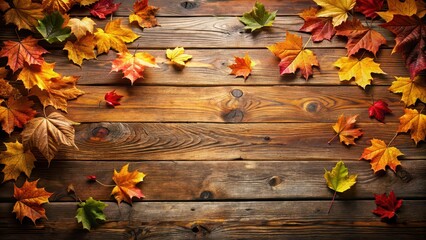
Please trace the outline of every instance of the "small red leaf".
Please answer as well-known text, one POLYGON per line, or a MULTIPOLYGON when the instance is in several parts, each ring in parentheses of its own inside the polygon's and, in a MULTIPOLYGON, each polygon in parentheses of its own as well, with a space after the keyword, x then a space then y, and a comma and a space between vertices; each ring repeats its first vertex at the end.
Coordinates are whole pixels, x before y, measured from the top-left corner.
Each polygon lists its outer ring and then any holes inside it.
POLYGON ((112 107, 114 107, 118 105, 122 105, 119 102, 122 97, 123 97, 122 95, 118 95, 115 91, 115 90, 111 91, 106 93, 104 98, 106 102, 106 104, 112 107))
POLYGON ((88 175, 87 178, 89 181, 96 181, 97 179, 96 175, 88 175))
POLYGON ((376 118, 378 121, 383 122, 386 113, 391 113, 392 111, 388 108, 388 104, 382 100, 378 100, 371 105, 368 110, 369 112, 369 116, 372 117, 376 118))
POLYGON ((378 195, 379 194, 375 194, 375 202, 377 206, 377 208, 371 212, 375 213, 374 214, 378 215, 383 219, 391 219, 396 216, 395 212, 401 207, 402 203, 402 199, 398 200, 397 199, 393 191, 391 191, 387 197, 386 193, 378 195))
POLYGON ((101 0, 95 4, 90 10, 90 13, 94 16, 98 17, 102 19, 105 19, 107 14, 108 15, 114 13, 118 8, 121 4, 122 3, 114 3, 113 0, 101 0))

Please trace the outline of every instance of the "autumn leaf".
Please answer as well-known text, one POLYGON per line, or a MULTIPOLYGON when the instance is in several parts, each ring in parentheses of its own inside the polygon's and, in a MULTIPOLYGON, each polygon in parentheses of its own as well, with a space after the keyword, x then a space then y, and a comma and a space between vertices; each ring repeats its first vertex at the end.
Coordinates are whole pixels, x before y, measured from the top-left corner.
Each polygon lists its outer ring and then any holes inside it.
POLYGON ((269 12, 265 10, 265 6, 260 2, 256 2, 252 10, 249 12, 244 13, 242 17, 239 18, 240 21, 246 25, 244 29, 250 29, 252 32, 258 29, 265 27, 272 26, 274 21, 275 20, 277 11, 269 12))
POLYGON ((398 120, 400 120, 400 124, 398 130, 398 132, 406 132, 410 131, 411 135, 411 137, 415 142, 417 145, 421 140, 425 141, 426 135, 426 115, 421 113, 423 112, 421 110, 420 112, 415 109, 411 109, 405 108, 404 111, 404 115, 398 120))
POLYGON ((349 11, 354 8, 356 1, 354 0, 315 0, 313 1, 323 8, 317 13, 317 17, 332 17, 333 19, 333 24, 334 26, 338 26, 347 19, 349 11))
POLYGON ((85 36, 89 33, 92 34, 94 33, 94 25, 96 25, 96 24, 91 18, 85 17, 81 20, 77 18, 71 18, 68 22, 67 27, 68 25, 71 29, 71 32, 76 36, 78 40, 85 36))
POLYGON ((71 28, 69 27, 63 27, 64 21, 64 17, 58 12, 53 12, 41 20, 37 21, 39 22, 39 26, 36 27, 39 33, 43 36, 46 41, 50 43, 57 42, 61 42, 67 39, 71 34, 71 28))
POLYGON ((31 182, 29 182, 26 180, 21 188, 18 188, 15 183, 14 188, 14 197, 17 201, 14 206, 12 212, 16 213, 16 217, 22 223, 24 217, 28 217, 35 223, 37 219, 43 218, 47 219, 45 214, 45 210, 42 206, 43 203, 47 203, 49 202, 48 198, 53 194, 48 192, 43 188, 37 188, 38 180, 31 182))
POLYGON ((346 118, 343 114, 339 116, 338 120, 335 125, 332 126, 333 130, 337 133, 336 134, 328 143, 330 144, 335 137, 339 136, 339 140, 345 144, 348 145, 352 144, 355 145, 355 140, 363 135, 362 129, 358 128, 355 128, 356 120, 358 116, 358 115, 351 116, 346 118))
POLYGON ((377 12, 377 14, 387 22, 391 21, 393 19, 394 15, 400 15, 411 16, 417 13, 417 8, 416 1, 414 0, 407 0, 403 1, 397 0, 387 0, 388 10, 389 11, 383 12, 377 12))
POLYGON ((252 71, 252 69, 255 65, 255 63, 251 61, 250 56, 246 53, 244 57, 245 58, 235 57, 235 63, 229 66, 230 69, 232 70, 230 74, 233 74, 238 77, 239 76, 243 76, 245 80, 246 80, 251 73, 252 71))
POLYGON ((60 145, 72 146, 76 149, 78 149, 74 142, 75 132, 73 125, 77 125, 78 123, 73 122, 68 119, 62 115, 56 112, 52 112, 49 116, 45 117, 38 117, 33 119, 27 123, 24 129, 21 134, 23 143, 26 148, 30 149, 34 147, 38 149, 45 158, 50 162, 54 157, 57 152, 60 145))
POLYGON ((389 89, 391 91, 395 93, 402 93, 401 101, 403 101, 407 107, 415 104, 418 98, 422 102, 426 103, 426 78, 420 76, 416 76, 412 81, 409 77, 394 77, 398 80, 392 82, 392 84, 389 89))
POLYGON ((9 98, 14 95, 17 90, 9 84, 9 82, 5 80, 0 77, 0 98, 4 98, 5 99, 9 98))
POLYGON ((170 59, 171 62, 178 65, 179 66, 183 67, 185 66, 185 62, 191 59, 192 57, 192 55, 186 54, 184 54, 184 48, 182 47, 176 47, 175 49, 171 50, 172 49, 167 49, 166 51, 166 55, 168 59, 170 59))
POLYGON ((158 7, 150 6, 148 4, 148 0, 139 0, 134 2, 133 9, 133 13, 129 15, 129 21, 130 23, 137 22, 140 27, 145 28, 151 28, 159 25, 155 16, 156 12, 160 9, 158 7))
POLYGON ((59 74, 53 70, 55 66, 55 63, 49 63, 43 62, 41 66, 35 65, 29 65, 31 66, 25 65, 24 67, 18 76, 18 80, 20 80, 23 82, 26 89, 30 89, 35 86, 37 86, 42 90, 46 89, 48 88, 47 83, 50 79, 55 78, 59 78, 61 74, 59 74))
POLYGON ((78 223, 82 223, 83 229, 91 230, 91 228, 98 226, 100 221, 106 221, 106 217, 104 213, 104 208, 108 205, 101 201, 95 200, 91 197, 90 197, 84 202, 78 203, 78 207, 77 212, 75 218, 77 219, 78 223))
POLYGON ((42 3, 43 10, 49 13, 53 12, 58 11, 63 14, 69 11, 75 2, 74 0, 43 0, 42 3))
POLYGON ((114 71, 123 71, 124 75, 123 78, 126 78, 130 80, 132 85, 138 79, 143 77, 143 73, 146 67, 152 67, 156 68, 160 67, 155 63, 155 57, 154 57, 148 53, 144 52, 140 52, 133 55, 128 52, 118 53, 118 57, 112 63, 112 68, 111 72, 114 71))
POLYGON ((335 191, 333 197, 332 201, 329 208, 328 213, 330 212, 333 203, 337 192, 341 193, 346 191, 352 187, 356 182, 357 175, 349 175, 348 172, 348 168, 344 165, 343 161, 339 161, 334 168, 330 171, 325 170, 324 178, 325 178, 328 187, 333 190, 335 191))
POLYGON ((41 65, 44 61, 42 54, 49 52, 37 44, 38 40, 32 37, 33 36, 28 36, 28 37, 19 42, 11 41, 5 41, 3 46, 0 52, 0 57, 8 57, 7 65, 11 68, 14 73, 19 69, 23 68, 25 62, 29 65, 33 64, 37 65, 41 65))
POLYGON ((305 20, 304 24, 301 28, 300 31, 302 31, 312 33, 312 40, 315 42, 319 42, 325 40, 323 39, 331 40, 331 38, 335 35, 336 31, 333 25, 332 24, 332 18, 328 17, 329 18, 324 18, 316 17, 317 9, 312 7, 310 8, 305 10, 301 13, 298 15, 301 17, 305 20))
POLYGON ((3 169, 4 177, 3 182, 7 181, 12 179, 16 181, 22 172, 29 178, 34 167, 34 163, 36 160, 33 154, 29 150, 25 150, 22 144, 17 141, 15 143, 11 142, 5 144, 7 150, 1 153, 0 154, 0 164, 4 164, 5 166, 3 169))
POLYGON ((395 217, 396 215, 396 211, 402 206, 402 202, 403 202, 401 199, 397 200, 396 195, 395 197, 394 191, 391 191, 387 197, 386 193, 382 194, 374 194, 375 198, 375 203, 377 206, 377 208, 371 212, 381 217, 381 219, 389 220, 395 217))
POLYGON ((371 142, 372 145, 369 147, 364 149, 360 159, 370 160, 371 167, 375 173, 381 170, 385 170, 386 166, 389 166, 396 173, 396 166, 401 165, 397 157, 404 155, 398 148, 394 147, 390 147, 386 145, 384 141, 377 139, 372 139, 371 142))
POLYGON ((100 0, 77 0, 75 1, 81 5, 79 6, 88 6, 95 3, 99 1, 100 0))
POLYGON ((360 12, 364 15, 369 18, 373 18, 377 17, 377 13, 376 12, 381 10, 383 6, 384 2, 384 0, 356 0, 356 2, 355 11, 360 12))
POLYGON ((373 104, 369 107, 368 112, 369 110, 369 116, 372 117, 376 118, 378 121, 383 122, 384 122, 385 114, 387 113, 391 113, 392 111, 388 108, 388 104, 382 100, 380 100, 373 102, 373 104))
POLYGON ((281 59, 279 66, 281 75, 292 73, 295 73, 299 68, 306 81, 313 73, 312 66, 319 66, 318 60, 315 55, 311 50, 305 49, 302 45, 302 38, 287 31, 286 35, 286 39, 284 42, 280 42, 267 47, 274 54, 281 59))
MULTIPOLYGON (((0 105, 0 121, 2 125, 2 129, 8 134, 12 133, 15 127, 21 128, 30 120, 34 118, 36 111, 31 108, 34 104, 33 102, 26 97, 21 97, 18 99, 11 97, 5 102, 5 106, 0 105)), ((4 101, 0 100, 0 104, 4 101)))
POLYGON ((83 59, 92 59, 96 58, 96 55, 94 51, 95 45, 95 36, 92 34, 88 34, 83 37, 75 42, 67 41, 63 49, 68 51, 68 58, 76 64, 80 66, 83 62, 83 59))
POLYGON ((96 44, 98 50, 98 54, 104 53, 108 53, 109 49, 112 48, 120 52, 126 52, 127 48, 125 43, 130 43, 137 39, 139 36, 133 32, 130 28, 123 27, 121 24, 121 19, 117 19, 107 23, 105 27, 105 31, 99 28, 95 32, 96 44))
POLYGON ((118 173, 114 168, 114 174, 112 178, 116 185, 113 189, 111 193, 119 204, 123 201, 127 202, 131 204, 133 197, 141 198, 145 197, 141 191, 136 185, 144 180, 145 174, 137 171, 129 172, 128 170, 129 164, 125 164, 122 168, 118 173))
POLYGON ((120 105, 121 105, 119 101, 120 101, 123 96, 116 93, 114 89, 113 91, 107 92, 104 97, 105 100, 107 105, 113 107, 120 105))
POLYGON ((365 89, 366 86, 371 84, 371 80, 373 80, 372 73, 383 74, 387 74, 380 68, 380 64, 374 62, 373 58, 366 57, 359 61, 358 58, 350 56, 351 57, 342 57, 337 60, 334 64, 334 66, 340 68, 339 73, 338 71, 340 81, 349 81, 353 78, 355 79, 355 83, 365 89))
POLYGON ((101 0, 95 4, 90 10, 90 12, 92 15, 97 17, 101 19, 105 19, 107 15, 114 13, 118 8, 121 4, 122 3, 114 3, 113 0, 101 0))
POLYGON ((345 22, 336 28, 338 36, 344 36, 348 37, 348 41, 346 45, 347 50, 349 56, 356 54, 360 49, 365 49, 372 52, 375 56, 379 48, 382 44, 386 44, 386 39, 378 32, 369 28, 363 26, 359 19, 354 18, 353 20, 349 20, 345 22))
POLYGON ((13 6, 5 12, 4 17, 6 23, 11 23, 15 24, 18 28, 18 30, 23 29, 33 30, 38 24, 38 20, 43 19, 44 17, 42 5, 38 3, 34 3, 30 0, 12 0, 13 6))
POLYGON ((410 17, 408 16, 395 15, 391 21, 387 23, 379 25, 387 29, 396 35, 396 43, 391 53, 397 52, 401 53, 405 61, 406 66, 409 70, 411 78, 413 79, 422 71, 426 69, 426 27, 425 20, 420 19, 419 17, 415 15, 410 17))

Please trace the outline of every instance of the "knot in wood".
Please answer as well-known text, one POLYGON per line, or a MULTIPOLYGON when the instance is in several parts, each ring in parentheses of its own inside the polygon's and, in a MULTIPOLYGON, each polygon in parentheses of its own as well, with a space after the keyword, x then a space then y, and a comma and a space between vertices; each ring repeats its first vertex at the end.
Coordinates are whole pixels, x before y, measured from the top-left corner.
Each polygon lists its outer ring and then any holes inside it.
POLYGON ((282 179, 278 176, 274 176, 270 178, 268 182, 268 184, 272 187, 274 187, 282 183, 282 179))
POLYGON ((407 171, 403 169, 399 169, 396 174, 397 174, 397 175, 403 182, 407 183, 411 181, 412 179, 412 178, 411 174, 407 171))
POLYGON ((239 98, 243 96, 243 92, 239 89, 235 89, 231 91, 232 96, 236 97, 234 98, 239 98))
POLYGON ((240 110, 239 109, 235 109, 223 115, 223 118, 225 122, 240 122, 242 121, 244 117, 244 113, 240 110))
POLYGON ((105 139, 109 134, 109 129, 104 127, 97 127, 92 130, 92 136, 89 138, 93 141, 101 141, 105 139))
POLYGON ((200 194, 200 198, 204 200, 211 199, 213 198, 213 193, 209 191, 204 191, 200 194))
POLYGON ((181 7, 182 7, 186 9, 193 9, 197 7, 198 7, 198 3, 197 3, 193 1, 185 1, 180 3, 181 7))
POLYGON ((319 103, 315 101, 311 101, 313 102, 308 102, 304 104, 304 108, 307 112, 314 113, 318 112, 319 110, 319 103))

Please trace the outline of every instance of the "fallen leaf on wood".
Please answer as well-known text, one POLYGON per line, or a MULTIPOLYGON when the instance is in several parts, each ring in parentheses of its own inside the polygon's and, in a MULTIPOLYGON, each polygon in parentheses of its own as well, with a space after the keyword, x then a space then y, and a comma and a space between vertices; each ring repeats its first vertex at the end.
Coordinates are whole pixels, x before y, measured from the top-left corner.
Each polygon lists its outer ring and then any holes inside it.
POLYGON ((23 82, 26 89, 30 89, 35 86, 38 86, 41 90, 48 89, 48 83, 50 79, 55 78, 60 78, 60 74, 54 71, 55 63, 49 63, 43 62, 41 66, 35 65, 29 65, 25 64, 24 67, 18 76, 18 80, 20 80, 23 82))
POLYGON ((117 50, 119 52, 126 52, 127 48, 125 43, 130 43, 137 39, 139 36, 133 32, 130 28, 125 27, 121 25, 121 19, 117 19, 107 23, 105 27, 105 31, 100 28, 97 28, 95 34, 96 42, 96 46, 99 54, 108 53, 110 48, 117 50))
POLYGON ((384 141, 377 139, 372 139, 371 142, 372 145, 369 147, 364 149, 364 151, 361 156, 361 159, 370 160, 371 167, 375 173, 381 170, 385 170, 386 166, 389 166, 396 173, 396 167, 401 164, 397 158, 398 156, 402 156, 403 154, 398 148, 394 147, 390 147, 386 145, 384 141))
POLYGON ((328 143, 330 144, 333 139, 338 136, 339 136, 340 142, 342 142, 347 145, 351 144, 355 145, 355 140, 363 135, 362 129, 358 128, 355 128, 356 120, 358 116, 358 115, 351 116, 346 118, 343 114, 339 116, 338 120, 335 125, 332 126, 333 130, 337 133, 336 134, 328 143))
POLYGON ((36 27, 38 31, 48 43, 61 42, 62 42, 68 38, 71 34, 71 28, 66 26, 64 28, 64 17, 58 12, 54 12, 46 16, 41 20, 37 21, 39 22, 39 26, 36 27))
POLYGON ((36 111, 31 108, 34 104, 33 102, 26 97, 21 97, 15 100, 15 97, 11 97, 5 102, 0 98, 0 104, 5 103, 4 106, 0 105, 0 121, 2 125, 2 129, 8 134, 12 133, 15 127, 21 128, 29 121, 35 117, 36 111))
POLYGON ((417 8, 416 1, 414 0, 407 0, 403 1, 397 0, 387 0, 388 10, 385 12, 377 12, 377 14, 387 22, 391 21, 393 19, 394 15, 400 15, 411 16, 417 13, 417 8))
POLYGON ((75 0, 42 0, 42 6, 44 10, 44 11, 49 13, 57 11, 63 14, 69 11, 75 2, 75 0))
POLYGON ((94 16, 95 16, 101 19, 105 19, 107 15, 111 14, 118 10, 118 7, 122 4, 120 3, 114 3, 113 0, 101 0, 95 4, 90 10, 90 13, 94 16))
POLYGON ((107 92, 104 97, 105 100, 107 105, 112 106, 110 107, 114 107, 120 105, 121 105, 119 101, 120 101, 123 96, 122 95, 118 95, 115 91, 114 89, 113 91, 107 92))
POLYGON ((315 8, 310 8, 305 10, 301 13, 298 15, 301 17, 305 20, 304 25, 300 28, 300 32, 301 31, 312 33, 312 39, 314 42, 318 42, 322 41, 326 39, 330 41, 333 36, 335 35, 336 31, 332 23, 332 19, 331 17, 325 18, 321 18, 316 16, 316 14, 318 10, 315 8))
POLYGON ((15 24, 18 28, 18 30, 23 29, 34 30, 35 27, 38 26, 38 20, 43 19, 44 17, 42 5, 38 3, 34 3, 30 0, 12 0, 13 6, 4 13, 4 18, 7 23, 11 23, 15 24))
POLYGON ((413 80, 408 77, 395 77, 397 81, 393 81, 391 86, 390 86, 389 90, 395 93, 402 93, 401 101, 403 101, 406 106, 410 106, 416 103, 417 99, 426 104, 426 77, 416 76, 413 80))
POLYGON ((123 78, 126 78, 130 80, 132 85, 137 79, 143 78, 143 74, 145 67, 149 67, 160 68, 155 62, 155 57, 148 53, 144 52, 140 52, 133 55, 128 52, 118 53, 118 57, 112 63, 112 71, 123 71, 124 75, 123 78))
POLYGON ((143 28, 151 28, 159 25, 155 16, 156 12, 160 9, 157 7, 148 5, 148 0, 138 0, 134 2, 133 9, 133 13, 129 15, 129 21, 130 23, 137 22, 140 27, 143 28))
POLYGON ((24 173, 29 178, 34 167, 34 163, 36 160, 34 156, 30 150, 25 150, 22 144, 17 141, 15 143, 11 142, 7 143, 8 142, 4 143, 6 147, 6 151, 0 153, 0 164, 4 164, 5 166, 3 169, 4 177, 3 182, 10 180, 17 180, 21 173, 24 173))
POLYGON ((420 112, 415 109, 411 109, 405 108, 404 111, 404 115, 400 117, 400 124, 398 130, 398 132, 406 132, 410 131, 411 135, 411 137, 415 142, 417 145, 421 140, 425 141, 426 135, 426 115, 421 113, 423 112, 421 110, 420 112))
POLYGON ((373 102, 373 104, 369 107, 368 112, 369 110, 369 116, 372 117, 376 118, 378 121, 383 122, 385 117, 386 112, 387 113, 391 113, 392 111, 388 108, 388 104, 382 100, 380 100, 373 102))
POLYGON ((145 174, 137 171, 129 172, 128 170, 129 164, 125 164, 122 168, 119 173, 114 169, 114 174, 112 178, 116 185, 113 189, 111 193, 119 204, 123 201, 127 202, 131 204, 133 197, 141 198, 145 197, 141 191, 136 185, 144 180, 145 174))
POLYGON ((84 59, 92 59, 96 58, 96 55, 94 51, 95 45, 95 37, 94 35, 89 33, 80 39, 74 42, 69 41, 68 40, 63 49, 68 51, 68 59, 70 59, 74 63, 80 66, 83 62, 84 59))
POLYGON ((246 53, 247 54, 243 57, 245 58, 235 57, 235 63, 229 66, 229 67, 232 70, 230 74, 232 74, 238 77, 238 76, 242 76, 246 80, 251 73, 252 71, 252 69, 255 65, 255 63, 251 61, 251 60, 250 56, 246 53))
POLYGON ((374 18, 378 16, 376 12, 380 11, 382 9, 384 2, 384 0, 356 0, 356 2, 355 11, 360 12, 364 15, 369 18, 374 18))
POLYGON ((91 197, 90 197, 84 202, 78 203, 78 207, 75 218, 77 219, 78 223, 82 223, 83 229, 91 230, 91 228, 98 226, 100 221, 106 221, 106 217, 104 213, 104 208, 108 205, 100 201, 96 200, 91 197))
POLYGON ((167 49, 166 52, 166 57, 173 63, 178 65, 179 66, 183 67, 185 66, 185 62, 191 59, 192 57, 192 55, 186 54, 184 52, 184 48, 182 47, 176 47, 175 49, 171 50, 172 49, 167 49))
POLYGON ((354 8, 356 1, 354 0, 315 0, 313 1, 322 7, 317 14, 317 17, 332 17, 333 19, 333 24, 334 26, 338 26, 348 18, 348 12, 354 8))
POLYGON ((68 22, 67 27, 68 25, 71 29, 71 32, 75 35, 78 40, 85 36, 89 33, 92 34, 94 33, 94 25, 96 25, 96 24, 91 18, 85 17, 81 20, 77 18, 71 18, 68 22))
POLYGON ((253 7, 252 11, 244 13, 242 17, 239 18, 240 21, 246 25, 245 28, 251 30, 252 32, 258 29, 269 26, 272 26, 274 21, 275 20, 277 11, 269 12, 265 10, 265 6, 260 2, 256 2, 254 7, 253 7))
POLYGON ((396 216, 396 212, 402 205, 402 199, 397 200, 396 195, 395 197, 394 191, 391 191, 387 197, 386 193, 382 194, 374 194, 375 198, 375 203, 377 206, 377 208, 371 212, 381 217, 381 219, 389 220, 395 217, 396 216))

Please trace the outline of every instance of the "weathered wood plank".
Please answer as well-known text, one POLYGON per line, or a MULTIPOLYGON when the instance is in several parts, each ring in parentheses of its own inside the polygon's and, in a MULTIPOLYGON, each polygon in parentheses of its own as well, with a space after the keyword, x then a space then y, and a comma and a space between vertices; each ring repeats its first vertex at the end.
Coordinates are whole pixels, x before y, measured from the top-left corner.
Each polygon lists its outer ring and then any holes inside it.
MULTIPOLYGON (((201 162, 191 161, 159 161, 135 162, 130 164, 131 172, 136 169, 148 175, 140 186, 145 195, 144 200, 164 201, 209 200, 222 200, 309 199, 331 199, 333 192, 327 188, 323 175, 325 168, 329 170, 335 165, 335 161, 290 161, 286 162, 272 161, 205 161, 201 162)), ((39 185, 45 187, 47 191, 55 193, 50 201, 69 201, 73 199, 66 195, 67 186, 72 183, 79 197, 85 199, 91 196, 96 199, 103 200, 113 200, 110 196, 111 188, 88 182, 86 176, 91 175, 96 175, 98 180, 106 184, 114 184, 111 178, 114 168, 118 170, 127 162, 121 161, 86 161, 53 161, 48 169, 46 161, 38 161, 35 169, 32 174, 31 179, 39 179, 39 185)), ((396 190, 401 198, 423 198, 426 190, 426 160, 402 160, 402 167, 395 173, 390 170, 377 174, 373 174, 368 161, 345 161, 345 165, 349 168, 350 174, 358 174, 357 184, 350 190, 338 196, 337 199, 372 199, 374 194, 396 190)), ((0 199, 11 202, 13 193, 13 182, 0 185, 0 199)), ((23 178, 16 184, 21 187, 23 178)))
POLYGON ((36 226, 26 223, 22 226, 17 222, 10 212, 12 205, 8 204, 0 209, 0 231, 3 239, 36 239, 86 239, 102 239, 106 236, 110 239, 279 239, 330 239, 330 236, 338 236, 345 239, 422 239, 425 233, 426 222, 425 201, 405 200, 402 207, 398 213, 398 219, 396 223, 390 224, 383 222, 371 212, 375 207, 374 201, 370 200, 362 201, 336 201, 330 214, 326 213, 330 201, 282 201, 260 202, 145 202, 135 203, 132 207, 122 203, 120 208, 114 203, 110 203, 106 209, 107 223, 90 232, 81 230, 75 220, 76 203, 53 203, 46 206, 49 221, 43 220, 36 226))

